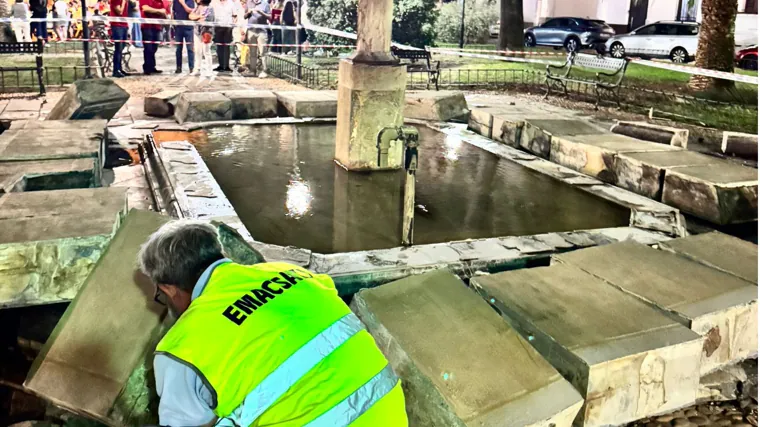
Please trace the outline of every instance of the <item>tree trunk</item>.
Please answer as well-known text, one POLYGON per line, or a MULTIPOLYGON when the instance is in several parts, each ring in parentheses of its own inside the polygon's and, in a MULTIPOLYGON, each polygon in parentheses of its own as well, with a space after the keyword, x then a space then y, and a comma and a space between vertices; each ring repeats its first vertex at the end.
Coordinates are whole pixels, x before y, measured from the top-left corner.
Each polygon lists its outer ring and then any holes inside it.
POLYGON ((502 50, 508 49, 521 50, 523 46, 523 27, 524 29, 522 0, 500 0, 500 20, 499 43, 499 48, 502 50))
MULTIPOLYGON (((732 72, 734 67, 734 28, 737 11, 737 0, 702 0, 702 23, 699 34, 699 39, 695 66, 699 67, 722 71, 732 72)), ((734 82, 729 80, 717 79, 699 75, 693 75, 690 80, 689 85, 691 89, 700 91, 713 88, 722 88, 733 87, 734 82)))
MULTIPOLYGON (((16 38, 11 37, 12 32, 9 23, 2 23, 0 26, 0 42, 12 42, 16 38)), ((0 0, 0 17, 5 18, 9 18, 10 14, 11 7, 10 2, 14 0, 0 0)))

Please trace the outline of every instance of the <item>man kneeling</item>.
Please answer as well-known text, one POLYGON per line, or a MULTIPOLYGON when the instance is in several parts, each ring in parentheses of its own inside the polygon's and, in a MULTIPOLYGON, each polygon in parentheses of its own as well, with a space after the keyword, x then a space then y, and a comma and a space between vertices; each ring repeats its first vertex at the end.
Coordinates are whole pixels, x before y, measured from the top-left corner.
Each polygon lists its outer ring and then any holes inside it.
POLYGON ((214 424, 224 426, 275 425, 300 426, 407 426, 407 420, 400 382, 360 321, 340 298, 330 276, 311 273, 300 267, 284 263, 265 263, 249 266, 236 264, 225 258, 215 228, 207 223, 183 220, 166 224, 149 238, 138 255, 141 270, 157 285, 155 300, 167 306, 179 318, 158 345, 154 362, 157 391, 160 397, 159 412, 160 424, 164 426, 193 426, 214 424))

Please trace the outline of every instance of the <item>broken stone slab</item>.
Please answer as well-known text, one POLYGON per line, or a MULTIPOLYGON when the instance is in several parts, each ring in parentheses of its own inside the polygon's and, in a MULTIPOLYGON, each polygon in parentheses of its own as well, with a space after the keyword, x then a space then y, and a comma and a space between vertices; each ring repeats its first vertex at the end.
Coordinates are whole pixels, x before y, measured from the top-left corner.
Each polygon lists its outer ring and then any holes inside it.
POLYGON ((300 118, 306 117, 333 118, 337 116, 337 91, 276 91, 275 94, 277 98, 280 112, 279 116, 290 116, 300 118))
POLYGON ((0 193, 9 192, 52 190, 75 188, 85 188, 97 186, 96 178, 99 174, 100 167, 94 159, 80 158, 82 159, 71 159, 36 161, 0 162, 0 193))
POLYGON ((675 253, 694 261, 728 273, 753 283, 758 284, 758 245, 720 232, 707 233, 680 238, 664 242, 659 245, 660 249, 675 253))
POLYGON ((579 268, 644 301, 705 338, 701 353, 701 375, 756 355, 758 351, 757 286, 744 280, 677 255, 634 243, 624 242, 595 248, 590 248, 553 256, 553 261, 579 268))
POLYGON ((116 114, 129 99, 130 95, 110 79, 87 79, 75 81, 46 117, 46 120, 84 120, 98 118, 108 120, 112 119, 116 114))
POLYGON ((180 95, 175 108, 175 117, 178 123, 182 124, 186 122, 200 122, 230 120, 232 119, 232 104, 231 100, 220 93, 216 92, 185 92, 180 95))
POLYGON ((447 121, 451 120, 468 121, 469 110, 463 93, 458 91, 407 91, 405 97, 406 102, 404 112, 404 117, 414 119, 440 121, 447 121))
POLYGON ((165 90, 155 94, 144 98, 144 113, 150 116, 157 117, 171 117, 174 113, 175 107, 179 97, 183 91, 179 90, 165 90))
POLYGON ((255 90, 236 90, 232 91, 226 91, 222 94, 230 99, 232 104, 232 120, 238 120, 273 117, 277 116, 277 97, 271 91, 255 90))
POLYGON ((513 329, 502 320, 492 309, 453 274, 444 269, 407 278, 372 289, 363 290, 354 296, 351 308, 365 324, 403 384, 410 426, 546 426, 569 427, 583 402, 579 393, 513 329))
POLYGON ((681 324, 658 312, 639 300, 572 266, 556 265, 548 267, 530 268, 471 278, 470 283, 504 318, 514 328, 585 397, 585 404, 575 421, 575 425, 592 426, 622 425, 638 419, 666 412, 691 404, 695 401, 699 380, 699 367, 702 338, 681 324))
POLYGON ((688 129, 683 129, 653 124, 646 122, 621 121, 611 127, 611 132, 628 136, 639 139, 682 148, 687 148, 689 135, 688 129))
POLYGON ((493 115, 488 110, 475 108, 476 109, 471 110, 468 122, 468 129, 469 129, 480 135, 488 138, 492 138, 493 115))
POLYGON ((721 146, 721 152, 728 155, 731 155, 750 160, 758 160, 758 134, 749 134, 736 132, 724 131, 721 146))
POLYGON ((756 398, 756 394, 753 395, 748 392, 752 385, 751 383, 757 381, 757 359, 742 362, 724 367, 707 375, 703 376, 700 380, 700 386, 697 402, 733 401, 752 396, 756 398))
POLYGON ((56 160, 85 158, 94 160, 97 167, 93 168, 97 175, 94 182, 100 182, 100 169, 104 163, 106 124, 106 120, 88 120, 74 121, 58 120, 56 121, 43 121, 33 124, 29 124, 23 129, 6 131, 0 134, 0 164, 7 162, 56 160))
POLYGON ((613 167, 616 178, 616 185, 626 189, 658 201, 662 201, 662 192, 666 170, 676 167, 700 165, 706 165, 721 162, 719 158, 687 150, 678 150, 670 151, 662 150, 658 152, 646 152, 622 153, 615 157, 613 167))
POLYGON ((526 119, 525 124, 522 130, 519 144, 521 148, 544 159, 549 159, 552 146, 552 137, 559 136, 599 135, 607 132, 598 128, 587 121, 575 119, 526 119))
MULTIPOLYGON (((151 212, 132 209, 127 216, 82 287, 35 361, 24 384, 27 389, 61 407, 77 414, 96 419, 110 426, 158 425, 157 409, 158 401, 152 372, 154 347, 174 320, 166 315, 166 309, 153 301, 154 285, 137 270, 136 255, 148 236, 172 218, 151 212)), ((246 245, 233 230, 220 228, 219 232, 225 253, 236 262, 243 263, 245 259, 260 259, 245 249, 246 245), (245 255, 240 259, 241 250, 245 255)))
POLYGON ((672 147, 615 134, 597 134, 595 135, 569 136, 552 136, 551 143, 550 161, 554 162, 572 169, 597 178, 608 183, 616 183, 617 179, 614 168, 615 156, 622 153, 655 152, 680 149, 676 147, 672 147))
POLYGON ((74 297, 118 226, 127 209, 126 189, 112 188, 83 189, 10 193, 0 196, 0 307, 10 307, 68 301, 74 297))
POLYGON ((683 211, 716 224, 724 225, 754 221, 758 219, 758 169, 741 166, 724 160, 719 163, 699 166, 683 167, 668 169, 665 174, 663 189, 662 201, 683 211))

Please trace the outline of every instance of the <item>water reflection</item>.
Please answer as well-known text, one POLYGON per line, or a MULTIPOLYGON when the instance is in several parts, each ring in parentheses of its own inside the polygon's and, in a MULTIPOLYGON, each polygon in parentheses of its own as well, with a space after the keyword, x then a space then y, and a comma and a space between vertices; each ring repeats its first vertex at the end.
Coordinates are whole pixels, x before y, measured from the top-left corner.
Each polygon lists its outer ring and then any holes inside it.
MULTIPOLYGON (((401 212, 403 172, 395 171, 368 173, 347 172, 333 162, 335 127, 328 125, 272 125, 268 126, 239 126, 209 129, 207 134, 194 134, 193 141, 245 225, 256 239, 264 242, 303 247, 324 253, 395 247, 400 245, 401 212)), ((426 128, 421 129, 415 224, 415 244, 421 244, 481 237, 535 234, 545 232, 627 225, 629 211, 470 145, 426 128)))

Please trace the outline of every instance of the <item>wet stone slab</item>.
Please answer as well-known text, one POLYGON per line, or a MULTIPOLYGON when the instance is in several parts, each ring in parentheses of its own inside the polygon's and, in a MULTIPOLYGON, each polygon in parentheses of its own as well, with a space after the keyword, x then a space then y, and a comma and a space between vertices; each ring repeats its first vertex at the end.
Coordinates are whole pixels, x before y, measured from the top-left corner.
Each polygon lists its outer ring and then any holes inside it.
POLYGON ((757 284, 758 278, 758 246, 754 244, 732 236, 718 232, 712 232, 671 240, 658 245, 660 249, 673 252, 690 259, 736 276, 753 283, 757 284))
POLYGON ((186 122, 201 122, 225 120, 232 120, 232 104, 231 100, 220 93, 216 92, 185 92, 180 95, 175 108, 175 118, 178 123, 182 124, 186 122))
POLYGON ((280 113, 281 117, 285 115, 299 118, 308 117, 336 117, 337 113, 337 91, 275 91, 278 100, 280 113))
POLYGON ((599 134, 595 135, 569 136, 552 136, 550 160, 554 162, 572 169, 597 178, 608 183, 617 183, 617 178, 614 167, 616 156, 623 153, 654 152, 680 150, 679 148, 655 143, 615 134, 599 134))
POLYGON ((502 320, 489 306, 454 275, 445 269, 418 276, 414 276, 372 289, 359 292, 353 299, 352 308, 366 325, 402 382, 410 425, 423 426, 546 426, 569 427, 583 402, 578 392, 513 329, 502 320))
POLYGON ((407 91, 405 97, 406 104, 404 110, 404 117, 424 120, 445 121, 456 119, 462 120, 467 118, 469 111, 466 101, 462 92, 456 91, 407 91))
POLYGON ((552 138, 564 136, 597 135, 608 133, 606 131, 595 126, 585 120, 553 119, 527 119, 522 130, 519 144, 521 148, 544 159, 549 159, 552 146, 552 138))
POLYGON ((659 201, 662 200, 663 183, 666 171, 676 167, 713 164, 725 161, 715 157, 695 152, 683 150, 667 151, 667 145, 659 145, 665 148, 659 152, 648 152, 622 153, 614 159, 614 172, 617 179, 616 184, 621 187, 634 192, 659 201))
POLYGON ((676 207, 685 212, 714 223, 723 225, 755 221, 758 217, 758 169, 733 164, 725 160, 719 163, 705 165, 673 168, 666 171, 663 188, 663 202, 676 207))
POLYGON ((122 215, 126 213, 127 207, 126 189, 110 188, 83 189, 10 193, 0 196, 0 307, 7 307, 68 301, 74 297, 118 226, 122 215))
POLYGON ((572 266, 554 266, 524 269, 471 278, 470 284, 487 301, 547 360, 586 398, 585 404, 575 421, 575 425, 594 426, 619 425, 694 403, 699 382, 699 365, 702 340, 700 336, 674 320, 659 313, 638 299, 621 291, 597 278, 572 266))
POLYGON ((271 91, 251 90, 236 90, 232 91, 226 91, 222 94, 230 99, 232 104, 232 120, 238 120, 272 117, 277 116, 277 98, 271 91))
POLYGON ((570 265, 583 270, 632 295, 650 304, 705 338, 701 354, 701 373, 705 374, 722 367, 753 356, 757 354, 757 285, 677 255, 634 243, 620 243, 552 256, 557 263, 570 265))
POLYGON ((86 188, 96 186, 96 178, 99 174, 100 166, 96 164, 96 159, 81 158, 83 159, 72 159, 37 161, 4 162, 0 164, 0 193, 9 192, 51 190, 74 188, 86 188))

